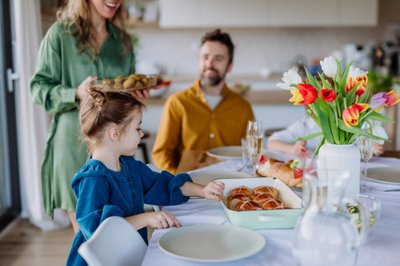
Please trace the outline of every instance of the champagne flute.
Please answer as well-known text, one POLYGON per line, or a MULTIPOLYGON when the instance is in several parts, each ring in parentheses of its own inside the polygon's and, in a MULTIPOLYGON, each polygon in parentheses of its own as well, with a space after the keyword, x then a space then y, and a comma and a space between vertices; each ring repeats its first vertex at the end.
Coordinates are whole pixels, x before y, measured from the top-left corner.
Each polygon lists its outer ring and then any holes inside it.
POLYGON ((359 136, 358 139, 358 147, 360 151, 361 159, 364 163, 364 166, 362 171, 362 175, 366 177, 367 176, 368 162, 372 157, 373 155, 373 142, 370 138, 363 136, 359 136))
POLYGON ((247 137, 247 147, 248 157, 250 160, 252 164, 252 168, 253 176, 256 177, 257 175, 256 171, 257 169, 257 165, 260 157, 262 153, 263 141, 263 133, 264 135, 262 123, 261 121, 248 121, 247 128, 246 139, 247 137))

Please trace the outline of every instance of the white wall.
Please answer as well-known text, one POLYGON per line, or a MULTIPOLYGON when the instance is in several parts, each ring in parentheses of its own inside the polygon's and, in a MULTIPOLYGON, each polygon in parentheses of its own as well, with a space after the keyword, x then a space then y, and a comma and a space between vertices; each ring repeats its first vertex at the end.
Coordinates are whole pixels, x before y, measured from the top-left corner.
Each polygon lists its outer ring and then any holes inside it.
MULTIPOLYGON (((376 42, 379 38, 374 29, 333 29, 329 28, 317 29, 295 29, 281 28, 279 29, 225 29, 231 35, 236 47, 233 70, 232 74, 258 74, 262 68, 267 68, 274 72, 280 72, 287 70, 297 55, 303 55, 309 60, 323 58, 335 50, 348 43, 361 43, 376 42)), ((136 32, 140 38, 140 46, 138 50, 138 62, 150 61, 160 65, 170 74, 197 75, 197 60, 199 43, 201 38, 208 29, 200 30, 196 29, 190 30, 163 30, 151 28, 138 28, 136 32)))
MULTIPOLYGON (((309 62, 313 59, 323 58, 334 50, 340 48, 344 45, 350 43, 364 44, 371 43, 377 43, 388 38, 384 36, 392 36, 391 26, 396 23, 400 24, 400 0, 380 0, 378 11, 379 22, 377 27, 353 27, 333 28, 329 27, 307 28, 248 28, 240 29, 236 28, 222 29, 230 33, 236 46, 235 59, 233 74, 258 74, 261 68, 268 68, 279 72, 288 68, 295 56, 300 54, 306 56, 309 62)), ((209 29, 163 29, 152 27, 139 27, 132 29, 140 38, 140 47, 138 47, 138 61, 152 61, 164 67, 167 73, 174 74, 197 75, 197 49, 201 38, 209 29)))

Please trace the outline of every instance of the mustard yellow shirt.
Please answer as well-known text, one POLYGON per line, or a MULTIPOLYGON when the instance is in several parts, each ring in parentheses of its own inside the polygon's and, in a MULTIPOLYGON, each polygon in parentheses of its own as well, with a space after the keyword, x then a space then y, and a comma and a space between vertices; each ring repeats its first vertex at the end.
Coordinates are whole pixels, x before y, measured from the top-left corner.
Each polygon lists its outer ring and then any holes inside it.
POLYGON ((200 81, 197 80, 191 87, 183 91, 170 96, 165 103, 159 130, 156 139, 152 154, 154 163, 158 168, 175 173, 183 151, 200 150, 207 150, 215 147, 241 144, 241 138, 246 135, 246 126, 248 120, 254 120, 254 115, 250 104, 239 95, 230 90, 225 86, 222 92, 222 99, 214 109, 210 108, 204 94, 200 88, 200 81))

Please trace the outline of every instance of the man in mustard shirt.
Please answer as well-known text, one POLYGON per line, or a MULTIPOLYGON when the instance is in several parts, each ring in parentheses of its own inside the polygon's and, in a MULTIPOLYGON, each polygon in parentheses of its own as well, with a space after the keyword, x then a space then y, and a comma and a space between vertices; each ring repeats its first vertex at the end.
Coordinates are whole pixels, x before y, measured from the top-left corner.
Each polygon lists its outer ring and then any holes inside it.
POLYGON ((170 96, 165 104, 160 126, 152 153, 154 162, 157 167, 176 173, 183 151, 207 150, 219 146, 240 145, 242 137, 246 135, 247 120, 254 120, 254 115, 250 104, 239 95, 230 90, 225 83, 225 75, 232 70, 234 46, 229 35, 218 29, 208 33, 202 38, 199 56, 199 65, 200 79, 195 81, 191 87, 183 91, 170 96))

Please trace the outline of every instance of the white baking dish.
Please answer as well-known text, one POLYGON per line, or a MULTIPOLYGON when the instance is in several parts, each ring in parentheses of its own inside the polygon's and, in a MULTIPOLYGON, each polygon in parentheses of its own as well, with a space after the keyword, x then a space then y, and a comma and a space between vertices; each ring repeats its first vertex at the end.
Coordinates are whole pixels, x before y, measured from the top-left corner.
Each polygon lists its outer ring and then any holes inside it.
POLYGON ((267 178, 251 178, 229 179, 218 179, 219 182, 223 182, 225 185, 224 196, 221 202, 225 213, 231 222, 232 224, 251 229, 269 229, 290 228, 294 227, 300 215, 303 213, 302 202, 301 198, 295 194, 292 190, 279 179, 269 177, 267 178), (278 189, 280 193, 279 198, 284 204, 286 208, 282 210, 271 210, 249 211, 236 211, 228 209, 226 203, 226 197, 228 192, 232 189, 239 186, 244 186, 242 185, 252 188, 259 186, 271 186, 278 189))

